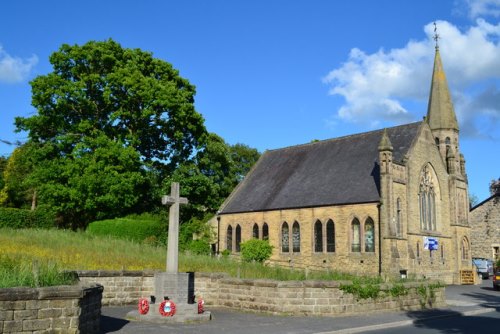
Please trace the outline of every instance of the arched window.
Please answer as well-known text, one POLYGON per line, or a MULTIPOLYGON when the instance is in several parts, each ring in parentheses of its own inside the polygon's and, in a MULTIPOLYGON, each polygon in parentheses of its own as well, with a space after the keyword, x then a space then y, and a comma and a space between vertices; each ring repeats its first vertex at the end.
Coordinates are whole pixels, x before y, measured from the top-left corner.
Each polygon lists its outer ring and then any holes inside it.
POLYGON ((396 205, 396 230, 397 236, 401 236, 402 234, 402 230, 401 213, 402 209, 401 206, 401 199, 399 198, 397 198, 396 205))
POLYGON ((241 228, 239 224, 236 227, 235 246, 235 250, 236 252, 240 252, 241 236, 241 228))
POLYGON ((441 258, 444 262, 444 244, 441 243, 440 248, 441 258))
POLYGON ((465 237, 463 237, 462 242, 462 260, 469 260, 469 243, 467 238, 465 237))
POLYGON ((331 219, 329 220, 328 221, 326 227, 326 238, 327 252, 335 252, 335 228, 334 223, 331 219))
POLYGON ((450 145, 451 143, 451 141, 449 137, 446 137, 445 142, 446 145, 450 145))
POLYGON ((233 230, 231 225, 230 224, 227 228, 226 241, 226 248, 228 251, 232 251, 232 245, 233 235, 232 237, 233 230))
POLYGON ((253 230, 252 234, 254 239, 259 239, 259 228, 257 224, 255 223, 253 226, 253 230))
POLYGON ((420 242, 417 242, 416 247, 417 258, 420 258, 420 242))
POLYGON ((421 174, 420 184, 419 191, 419 205, 420 219, 421 229, 426 230, 436 230, 436 203, 435 186, 431 170, 431 168, 428 164, 423 170, 421 174))
POLYGON ((314 251, 317 252, 323 252, 323 229, 321 221, 317 220, 315 224, 314 225, 314 251))
POLYGON ((374 226, 374 221, 370 218, 366 218, 368 219, 365 221, 364 230, 364 231, 365 252, 374 252, 375 250, 375 242, 374 237, 375 239, 374 226))
POLYGON ((300 252, 300 226, 298 222, 294 222, 292 229, 293 252, 300 252))
POLYGON ((262 229, 262 239, 264 240, 268 240, 269 238, 269 229, 267 223, 264 223, 262 229))
POLYGON ((438 137, 436 137, 435 140, 436 145, 439 147, 440 141, 438 137))
POLYGON ((282 225, 281 232, 282 248, 282 252, 285 253, 289 252, 289 227, 287 222, 284 222, 282 225))
POLYGON ((356 217, 352 222, 351 227, 352 231, 351 232, 351 236, 352 240, 351 245, 351 251, 354 252, 360 252, 361 250, 361 235, 360 223, 359 221, 356 217))

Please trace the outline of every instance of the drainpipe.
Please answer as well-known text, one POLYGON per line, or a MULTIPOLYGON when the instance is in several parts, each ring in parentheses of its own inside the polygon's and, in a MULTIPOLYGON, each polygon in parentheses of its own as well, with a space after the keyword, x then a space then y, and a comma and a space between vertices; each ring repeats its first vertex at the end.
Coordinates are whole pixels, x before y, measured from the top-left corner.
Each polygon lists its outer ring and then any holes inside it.
POLYGON ((217 250, 216 254, 219 255, 220 251, 220 217, 221 216, 217 215, 217 246, 217 250))
POLYGON ((381 244, 382 246, 381 237, 382 233, 381 232, 381 209, 382 203, 378 203, 380 204, 377 204, 378 212, 378 238, 379 258, 379 269, 378 267, 379 277, 382 273, 382 251, 381 244))

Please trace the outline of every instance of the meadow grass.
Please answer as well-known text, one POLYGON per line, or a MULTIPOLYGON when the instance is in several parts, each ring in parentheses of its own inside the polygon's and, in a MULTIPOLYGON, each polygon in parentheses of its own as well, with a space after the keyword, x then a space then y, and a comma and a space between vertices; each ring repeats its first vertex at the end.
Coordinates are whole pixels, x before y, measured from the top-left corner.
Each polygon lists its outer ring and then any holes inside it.
MULTIPOLYGON (((7 229, 0 229, 0 252, 3 258, 8 258, 19 263, 32 263, 36 262, 48 266, 56 264, 58 269, 67 270, 166 270, 166 248, 106 237, 90 235, 86 233, 63 230, 7 229)), ((335 272, 322 271, 308 272, 280 267, 264 266, 258 263, 244 263, 230 257, 215 257, 199 255, 179 254, 179 272, 222 272, 234 277, 258 279, 293 280, 317 279, 326 280, 347 280, 362 281, 366 283, 380 283, 381 279, 377 276, 360 276, 335 272)))

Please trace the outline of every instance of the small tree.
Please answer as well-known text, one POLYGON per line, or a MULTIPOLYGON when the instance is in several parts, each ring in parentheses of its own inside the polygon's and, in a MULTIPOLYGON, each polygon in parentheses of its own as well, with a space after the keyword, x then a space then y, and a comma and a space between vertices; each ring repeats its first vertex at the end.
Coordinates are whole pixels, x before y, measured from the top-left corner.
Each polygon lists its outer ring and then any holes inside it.
POLYGON ((241 244, 241 256, 244 261, 249 262, 255 261, 261 263, 270 258, 272 252, 273 246, 270 245, 268 240, 251 239, 247 241, 242 243, 241 244))

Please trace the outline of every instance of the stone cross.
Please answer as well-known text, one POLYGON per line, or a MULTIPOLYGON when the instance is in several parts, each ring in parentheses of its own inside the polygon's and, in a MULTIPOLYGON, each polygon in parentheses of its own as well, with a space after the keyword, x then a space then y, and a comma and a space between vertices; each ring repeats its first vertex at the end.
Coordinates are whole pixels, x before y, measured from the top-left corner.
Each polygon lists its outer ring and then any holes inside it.
POLYGON ((179 204, 187 204, 188 202, 187 198, 180 197, 179 187, 179 183, 173 182, 171 185, 171 194, 162 197, 162 205, 170 205, 169 214, 169 219, 168 238, 166 268, 167 266, 167 273, 178 273, 178 253, 179 231, 179 204))

